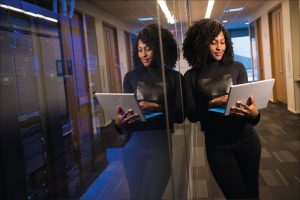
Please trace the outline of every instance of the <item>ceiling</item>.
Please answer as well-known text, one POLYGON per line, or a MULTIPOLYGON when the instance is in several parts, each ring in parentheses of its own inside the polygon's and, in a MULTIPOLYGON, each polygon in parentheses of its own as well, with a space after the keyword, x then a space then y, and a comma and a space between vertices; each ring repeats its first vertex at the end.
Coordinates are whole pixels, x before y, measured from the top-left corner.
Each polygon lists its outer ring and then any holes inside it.
MULTIPOLYGON (((156 19, 154 21, 139 22, 136 18, 147 17, 154 17, 160 20, 161 24, 167 25, 166 19, 160 8, 157 9, 157 5, 156 0, 87 0, 94 6, 115 17, 123 21, 137 30, 149 23, 157 23, 156 19), (159 17, 157 10, 159 11, 159 17)), ((223 24, 228 28, 238 28, 248 26, 244 24, 252 20, 250 17, 254 12, 266 2, 265 0, 215 0, 214 6, 212 11, 211 18, 223 22, 223 20, 228 20, 228 22, 223 24), (225 9, 239 8, 243 7, 243 10, 236 12, 224 12, 225 9)), ((193 23, 195 21, 204 18, 208 1, 209 0, 167 0, 168 8, 175 17, 178 23, 183 22, 188 23, 188 15, 193 23)))

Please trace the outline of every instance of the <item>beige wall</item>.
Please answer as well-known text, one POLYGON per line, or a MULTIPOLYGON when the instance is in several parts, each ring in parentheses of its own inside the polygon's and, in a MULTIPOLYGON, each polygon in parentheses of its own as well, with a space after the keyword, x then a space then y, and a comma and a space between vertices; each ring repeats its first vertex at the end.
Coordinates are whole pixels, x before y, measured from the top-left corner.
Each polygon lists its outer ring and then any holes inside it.
POLYGON ((103 23, 107 23, 113 26, 117 29, 117 37, 119 50, 120 66, 122 81, 127 70, 126 54, 125 41, 124 31, 132 32, 133 28, 129 26, 120 20, 106 13, 88 2, 84 1, 76 1, 76 9, 82 12, 94 17, 96 21, 96 33, 98 50, 99 58, 100 73, 102 89, 102 92, 108 92, 108 81, 107 79, 108 75, 105 66, 106 66, 105 49, 103 42, 104 41, 103 30, 103 23))
POLYGON ((299 41, 299 13, 298 9, 296 9, 297 13, 294 12, 293 6, 299 2, 294 0, 288 1, 282 0, 282 11, 284 36, 285 54, 285 58, 286 76, 287 84, 288 104, 288 108, 290 111, 300 113, 299 82, 296 82, 294 78, 297 77, 298 79, 299 61, 299 45, 295 45, 295 42, 299 41), (296 19, 294 18, 297 14, 298 16, 296 19), (298 22, 298 24, 295 24, 295 21, 298 22))
POLYGON ((120 68, 122 80, 122 84, 123 82, 124 77, 128 70, 127 55, 126 48, 125 37, 124 30, 117 29, 118 38, 118 42, 120 62, 120 68))
POLYGON ((298 0, 292 0, 294 1, 290 1, 290 7, 289 5, 290 10, 291 28, 291 33, 292 49, 292 53, 293 75, 295 87, 294 90, 294 94, 296 111, 299 113, 300 111, 300 1, 298 0))
POLYGON ((286 72, 287 91, 288 99, 287 105, 289 110, 295 113, 300 113, 300 91, 299 80, 297 83, 294 77, 298 77, 299 73, 297 72, 299 69, 299 34, 300 36, 299 27, 299 10, 292 7, 298 8, 299 0, 284 0, 280 1, 276 0, 273 1, 268 1, 258 10, 251 16, 252 21, 261 18, 262 26, 262 41, 263 55, 265 74, 265 78, 272 78, 271 57, 270 40, 269 19, 268 14, 276 7, 281 5, 282 8, 284 43, 285 68, 286 72))
MULTIPOLYGON (((103 27, 103 23, 107 23, 113 26, 117 29, 117 36, 119 52, 120 64, 122 83, 125 74, 127 71, 127 67, 125 45, 125 40, 124 31, 131 32, 132 28, 123 22, 104 12, 99 9, 93 5, 85 1, 76 1, 76 9, 80 11, 84 14, 87 14, 95 18, 95 25, 97 42, 99 66, 100 70, 99 71, 99 75, 101 86, 101 92, 108 92, 108 74, 106 68, 105 46, 103 42, 104 40, 103 27)), ((101 112, 100 122, 101 126, 106 126, 111 123, 111 120, 101 112)), ((94 133, 96 133, 96 124, 94 119, 93 123, 94 133)), ((92 104, 91 111, 93 114, 94 118, 97 117, 94 113, 94 109, 92 104)), ((90 88, 92 84, 93 84, 89 73, 89 78, 90 88)), ((85 38, 88 37, 85 33, 85 38)), ((91 100, 92 102, 92 95, 91 100)))

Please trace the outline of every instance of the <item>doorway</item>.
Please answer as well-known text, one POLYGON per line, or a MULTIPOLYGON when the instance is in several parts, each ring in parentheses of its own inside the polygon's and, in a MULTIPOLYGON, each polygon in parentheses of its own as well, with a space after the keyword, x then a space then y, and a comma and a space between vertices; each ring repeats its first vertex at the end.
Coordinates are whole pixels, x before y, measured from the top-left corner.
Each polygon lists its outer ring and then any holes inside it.
POLYGON ((106 68, 108 80, 108 87, 109 92, 122 92, 121 75, 119 64, 119 57, 117 41, 117 32, 115 28, 109 25, 105 24, 103 24, 104 36, 105 53, 106 63, 106 68))
POLYGON ((270 21, 271 51, 272 73, 272 74, 276 81, 275 80, 274 91, 274 99, 275 101, 279 101, 286 104, 287 102, 286 76, 285 68, 284 53, 283 31, 282 28, 282 12, 281 7, 280 7, 270 13, 269 16, 270 21))
POLYGON ((265 79, 264 75, 263 56, 261 49, 262 49, 262 45, 261 28, 261 20, 260 18, 255 21, 251 23, 249 27, 250 29, 251 50, 252 66, 253 71, 252 76, 254 77, 252 77, 254 81, 263 80, 265 79))

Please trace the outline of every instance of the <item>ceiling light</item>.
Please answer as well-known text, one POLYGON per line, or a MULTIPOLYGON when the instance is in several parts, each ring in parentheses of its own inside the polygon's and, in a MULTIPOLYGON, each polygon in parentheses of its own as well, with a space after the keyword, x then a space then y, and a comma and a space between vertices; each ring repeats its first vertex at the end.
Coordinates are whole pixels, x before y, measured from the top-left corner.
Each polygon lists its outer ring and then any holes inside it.
POLYGON ((57 23, 58 21, 58 20, 53 18, 47 17, 43 15, 37 14, 30 12, 17 8, 11 6, 3 5, 5 4, 0 4, 0 7, 10 10, 11 10, 25 14, 31 16, 44 19, 50 21, 57 23))
POLYGON ((224 11, 225 13, 232 12, 238 12, 243 10, 243 7, 238 8, 226 9, 224 11))
POLYGON ((223 20, 223 23, 227 23, 229 21, 227 20, 223 20))
POLYGON ((165 15, 167 19, 167 22, 170 24, 174 24, 175 22, 174 16, 173 16, 168 8, 165 0, 157 0, 157 2, 165 15))
POLYGON ((138 21, 149 21, 156 20, 156 18, 154 17, 145 17, 143 18, 138 18, 138 21))
POLYGON ((208 5, 206 11, 205 18, 210 18, 214 3, 214 0, 209 0, 208 3, 208 5))
POLYGON ((248 25, 250 23, 248 22, 244 23, 248 25))

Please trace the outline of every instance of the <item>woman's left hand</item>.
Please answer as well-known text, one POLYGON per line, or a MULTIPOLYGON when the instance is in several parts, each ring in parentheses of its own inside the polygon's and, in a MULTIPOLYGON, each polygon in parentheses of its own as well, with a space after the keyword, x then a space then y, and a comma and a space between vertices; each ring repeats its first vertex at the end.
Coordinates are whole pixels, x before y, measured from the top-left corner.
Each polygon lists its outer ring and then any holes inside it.
POLYGON ((256 104, 252 96, 251 95, 248 99, 246 104, 240 101, 238 101, 236 102, 236 106, 233 106, 230 110, 230 114, 242 117, 246 117, 254 119, 258 116, 259 112, 259 111, 256 106, 256 104))

